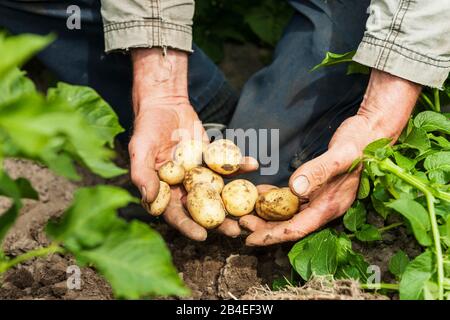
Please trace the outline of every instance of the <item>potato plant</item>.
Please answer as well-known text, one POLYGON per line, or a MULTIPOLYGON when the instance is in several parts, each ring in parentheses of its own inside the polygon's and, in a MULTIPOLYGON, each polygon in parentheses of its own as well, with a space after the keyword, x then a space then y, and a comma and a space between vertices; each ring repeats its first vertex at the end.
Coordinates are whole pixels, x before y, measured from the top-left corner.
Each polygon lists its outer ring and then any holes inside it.
MULTIPOLYGON (((370 289, 398 290, 401 299, 450 299, 450 119, 449 114, 441 113, 441 105, 450 105, 450 78, 446 83, 443 91, 428 88, 424 89, 417 104, 415 113, 396 144, 392 146, 389 139, 381 139, 366 146, 362 157, 354 161, 350 171, 362 164, 363 168, 357 199, 344 216, 343 223, 349 233, 339 233, 329 228, 315 233, 299 241, 289 253, 289 258, 294 270, 306 281, 314 275, 331 275, 337 278, 352 278, 360 281, 362 287, 370 289), (361 255, 352 250, 352 239, 365 242, 383 240, 383 232, 402 226, 411 233, 422 248, 422 253, 416 257, 409 257, 401 250, 390 259, 389 270, 397 279, 397 283, 366 284, 368 275, 367 270, 368 264, 361 255), (374 211, 386 220, 390 215, 397 215, 401 221, 379 228, 367 223, 367 209, 374 211)), ((354 52, 341 55, 328 53, 323 62, 316 68, 345 62, 349 63, 348 73, 369 72, 368 68, 351 61, 354 52)))
MULTIPOLYGON (((117 176, 127 172, 117 167, 112 160, 114 155, 113 148, 114 136, 123 131, 113 110, 95 91, 89 88, 59 83, 56 88, 49 89, 46 96, 37 92, 32 82, 19 69, 27 60, 50 43, 54 38, 31 35, 7 36, 0 33, 0 196, 8 198, 12 204, 6 211, 0 213, 0 245, 15 221, 23 204, 22 199, 38 199, 38 194, 27 179, 12 179, 3 167, 3 158, 22 158, 39 162, 58 174, 73 180, 81 180, 74 163, 84 166, 94 173, 106 178, 117 176)), ((15 257, 10 257, 0 249, 0 278, 8 270, 27 260, 56 253, 72 254, 80 266, 92 266, 102 274, 111 285, 116 297, 136 299, 140 297, 164 295, 184 295, 188 293, 171 261, 170 253, 161 237, 147 225, 136 221, 128 223, 117 216, 117 209, 137 200, 126 191, 117 187, 101 185, 93 187, 77 189, 72 203, 58 221, 49 222, 45 231, 52 242, 48 247, 37 248, 15 257)))

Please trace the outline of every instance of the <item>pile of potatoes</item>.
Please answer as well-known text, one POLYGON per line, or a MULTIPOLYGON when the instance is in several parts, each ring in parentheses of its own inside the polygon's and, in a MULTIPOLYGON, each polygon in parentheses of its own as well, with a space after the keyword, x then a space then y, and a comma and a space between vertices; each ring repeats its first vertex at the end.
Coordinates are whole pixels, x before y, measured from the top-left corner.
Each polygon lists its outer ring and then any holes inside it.
POLYGON ((150 204, 149 209, 150 213, 155 216, 161 215, 167 207, 170 201, 170 185, 182 184, 187 192, 186 206, 193 220, 205 228, 210 229, 217 227, 224 221, 227 214, 236 217, 241 217, 255 211, 258 216, 269 221, 277 221, 290 219, 298 211, 300 203, 298 197, 293 194, 289 188, 275 188, 259 195, 256 186, 246 179, 236 179, 225 185, 221 175, 228 176, 238 171, 242 160, 242 155, 239 148, 231 140, 219 139, 206 146, 200 141, 193 140, 181 142, 176 148, 173 161, 168 161, 161 166, 158 172, 160 180, 160 191, 154 202, 150 204))

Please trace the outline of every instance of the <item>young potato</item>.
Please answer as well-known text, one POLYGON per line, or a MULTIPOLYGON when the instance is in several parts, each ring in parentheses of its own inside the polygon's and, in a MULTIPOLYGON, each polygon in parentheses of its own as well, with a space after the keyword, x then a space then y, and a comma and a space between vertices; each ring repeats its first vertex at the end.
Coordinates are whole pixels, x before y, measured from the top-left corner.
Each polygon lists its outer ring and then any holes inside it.
POLYGON ((240 150, 238 146, 231 141, 226 139, 220 139, 213 142, 206 147, 204 154, 204 160, 209 168, 216 172, 224 175, 228 175, 233 173, 239 170, 240 164, 242 160, 242 155, 240 150))
POLYGON ((183 184, 187 192, 190 192, 195 185, 199 183, 204 183, 208 185, 219 194, 222 190, 224 186, 223 178, 209 169, 204 167, 195 167, 187 172, 184 179, 183 184))
POLYGON ((289 188, 286 187, 282 188, 278 188, 270 190, 265 193, 261 194, 258 198, 255 205, 256 213, 262 218, 269 221, 275 221, 288 220, 297 213, 299 208, 300 202, 299 198, 291 192, 289 188))
POLYGON ((239 179, 232 181, 225 186, 222 191, 222 199, 226 209, 229 214, 238 217, 251 213, 253 211, 256 201, 258 197, 258 193, 257 189, 250 181, 243 179, 239 179))
POLYGON ((185 172, 184 167, 172 161, 168 161, 162 165, 158 171, 159 179, 171 185, 175 185, 180 183, 184 180, 185 172))
POLYGON ((182 166, 187 171, 202 164, 202 157, 204 146, 204 142, 197 140, 187 140, 179 143, 179 144, 175 150, 174 158, 176 163, 182 166))
POLYGON ((189 212, 194 221, 200 225, 208 229, 212 229, 222 224, 225 219, 226 213, 219 193, 214 190, 207 183, 199 183, 194 185, 192 189, 188 194, 186 202, 186 205, 189 212))
POLYGON ((148 210, 149 208, 149 213, 154 216, 158 216, 162 214, 166 209, 170 201, 171 196, 170 187, 166 182, 162 181, 160 181, 160 187, 159 192, 155 200, 149 205, 148 210))

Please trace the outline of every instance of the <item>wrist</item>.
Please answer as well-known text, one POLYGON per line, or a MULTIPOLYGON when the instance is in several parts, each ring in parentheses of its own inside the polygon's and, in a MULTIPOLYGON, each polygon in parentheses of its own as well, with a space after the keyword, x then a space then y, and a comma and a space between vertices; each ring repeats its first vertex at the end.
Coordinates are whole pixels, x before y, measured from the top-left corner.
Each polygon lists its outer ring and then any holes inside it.
POLYGON ((151 108, 156 106, 189 104, 187 71, 188 69, 188 58, 187 53, 174 50, 168 50, 165 54, 161 48, 141 48, 132 50, 131 54, 133 66, 133 105, 135 113, 139 112, 139 108, 151 108))
POLYGON ((396 140, 406 125, 414 108, 422 88, 420 85, 384 72, 373 69, 371 76, 363 101, 357 115, 364 118, 369 130, 383 137, 392 138, 396 140))

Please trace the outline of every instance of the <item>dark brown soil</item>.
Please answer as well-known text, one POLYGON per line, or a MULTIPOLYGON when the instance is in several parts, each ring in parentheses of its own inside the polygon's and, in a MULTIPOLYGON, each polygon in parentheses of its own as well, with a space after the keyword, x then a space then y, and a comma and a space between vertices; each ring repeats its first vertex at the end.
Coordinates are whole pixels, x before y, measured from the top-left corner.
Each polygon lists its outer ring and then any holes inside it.
MULTIPOLYGON (((168 227, 162 220, 152 220, 151 225, 160 232, 167 242, 172 254, 174 262, 185 282, 192 290, 192 299, 229 299, 250 298, 247 292, 260 293, 264 299, 267 295, 267 286, 271 286, 273 279, 291 275, 287 254, 292 244, 279 245, 265 248, 252 248, 244 246, 244 236, 233 240, 211 231, 206 242, 198 243, 187 239, 168 227), (262 285, 266 289, 257 291, 262 285)), ((60 216, 71 200, 73 192, 78 185, 56 176, 47 169, 29 162, 13 160, 8 160, 5 165, 10 174, 14 177, 22 176, 28 178, 40 194, 40 201, 27 200, 19 218, 13 229, 9 233, 2 247, 8 255, 15 256, 27 251, 49 244, 44 232, 44 227, 48 219, 60 216)), ((25 263, 7 273, 0 289, 0 299, 113 299, 111 290, 106 281, 91 268, 82 268, 81 273, 81 290, 67 289, 68 267, 76 264, 72 257, 56 254, 44 259, 37 259, 25 263)), ((378 265, 382 272, 382 280, 389 283, 392 279, 386 269, 391 256, 400 249, 404 250, 412 257, 419 253, 415 241, 400 228, 383 235, 385 240, 369 245, 362 245, 355 241, 354 248, 363 253, 370 263, 378 265)), ((122 215, 128 218, 144 218, 148 220, 149 216, 137 206, 132 206, 122 211, 122 215)), ((87 175, 83 184, 92 184, 102 181, 87 175)), ((127 178, 114 181, 117 185, 128 185, 127 178)), ((6 199, 0 199, 0 210, 8 205, 6 199)), ((379 220, 374 214, 371 218, 371 223, 380 224, 379 220)))

